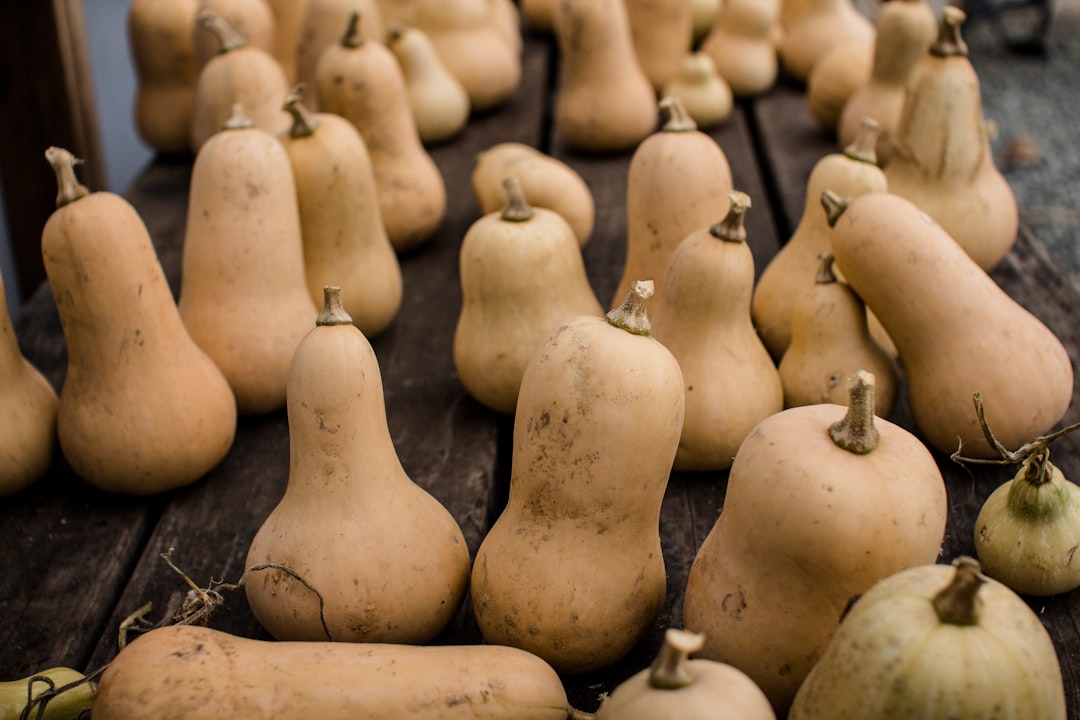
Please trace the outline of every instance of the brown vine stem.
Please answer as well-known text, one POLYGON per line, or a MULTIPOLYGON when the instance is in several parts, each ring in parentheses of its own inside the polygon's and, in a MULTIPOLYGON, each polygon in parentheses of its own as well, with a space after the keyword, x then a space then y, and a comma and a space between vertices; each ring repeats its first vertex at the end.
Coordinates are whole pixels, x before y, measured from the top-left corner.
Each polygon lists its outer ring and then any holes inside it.
POLYGON ((971 458, 962 455, 962 441, 955 452, 950 455, 950 459, 958 463, 1009 465, 1021 464, 1031 456, 1041 453, 1048 459, 1049 455, 1048 447, 1051 442, 1080 428, 1080 422, 1072 424, 1051 433, 1040 436, 1018 448, 1014 451, 1010 451, 1001 444, 992 431, 986 418, 983 400, 981 392, 975 392, 972 396, 980 426, 987 441, 998 454, 1000 458, 971 458))

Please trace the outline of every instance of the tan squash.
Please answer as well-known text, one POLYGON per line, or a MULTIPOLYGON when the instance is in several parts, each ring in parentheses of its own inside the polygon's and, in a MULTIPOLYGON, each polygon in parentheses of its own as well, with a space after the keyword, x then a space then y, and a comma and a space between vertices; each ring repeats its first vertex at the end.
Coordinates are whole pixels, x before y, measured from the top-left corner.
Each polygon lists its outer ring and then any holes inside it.
POLYGON ((775 364, 755 331, 749 311, 755 274, 753 256, 747 243, 743 219, 750 206, 750 198, 743 193, 732 192, 729 212, 723 220, 689 234, 670 257, 663 292, 654 302, 652 316, 653 336, 672 352, 682 369, 686 393, 685 420, 673 468, 680 470, 720 470, 729 468, 739 446, 757 423, 784 408, 784 391, 775 364))
POLYGON ((724 6, 724 0, 691 0, 692 33, 693 47, 698 47, 714 26, 723 12, 724 6))
POLYGON ((848 284, 835 277, 832 254, 822 252, 819 256, 820 264, 812 283, 806 283, 803 289, 792 289, 798 296, 792 308, 791 341, 778 365, 783 387, 785 407, 824 403, 847 404, 849 393, 845 381, 859 370, 866 370, 875 376, 875 415, 888 418, 897 400, 899 379, 893 358, 873 337, 869 329, 865 305, 848 284))
POLYGON ((819 404, 787 409, 764 420, 744 441, 731 468, 723 509, 692 563, 685 591, 684 624, 699 629, 707 639, 701 657, 730 664, 748 674, 768 696, 778 716, 784 716, 801 682, 825 649, 850 599, 897 571, 935 561, 942 545, 948 509, 945 484, 933 456, 913 434, 873 415, 873 376, 861 371, 851 379, 849 405, 819 404))
POLYGON ((415 24, 415 0, 375 0, 378 6, 384 22, 388 27, 399 26, 411 26, 415 24))
POLYGON ((373 169, 365 143, 354 126, 339 115, 308 112, 295 93, 287 96, 284 107, 294 118, 285 144, 295 181, 304 251, 304 265, 308 290, 314 304, 322 302, 324 286, 334 285, 342 288, 342 304, 356 326, 370 339, 382 333, 394 320, 401 306, 403 290, 401 268, 382 221, 373 169))
POLYGON ((884 172, 877 166, 875 152, 877 123, 867 121, 858 139, 842 152, 830 153, 816 162, 809 175, 803 213, 792 235, 765 267, 756 286, 752 303, 752 315, 758 331, 774 359, 779 361, 790 343, 792 310, 798 295, 792 288, 804 287, 816 271, 819 253, 831 251, 831 233, 828 218, 821 205, 822 193, 828 190, 845 197, 856 197, 866 192, 887 190, 884 172))
POLYGON ((72 154, 60 148, 51 148, 45 153, 58 178, 57 206, 42 231, 42 258, 63 328, 67 351, 67 369, 59 397, 56 431, 64 457, 78 476, 103 491, 137 495, 160 493, 195 482, 222 460, 232 443, 236 427, 236 403, 225 378, 208 356, 193 342, 184 325, 147 230, 136 210, 120 196, 106 192, 89 193, 75 178, 72 154))
POLYGON ((832 245, 838 269, 878 318, 896 345, 906 377, 909 400, 915 424, 928 443, 944 453, 954 452, 962 442, 965 454, 977 457, 993 456, 971 404, 972 393, 979 392, 987 400, 987 418, 1003 446, 1016 448, 1053 428, 1069 407, 1073 392, 1073 369, 1068 353, 1054 333, 1006 293, 963 250, 946 231, 911 202, 896 194, 876 192, 853 199, 834 222, 832 245))
POLYGON ((523 50, 524 44, 521 25, 522 25, 521 13, 516 0, 487 0, 491 10, 492 21, 503 39, 516 54, 520 55, 523 50))
POLYGON ((722 12, 700 46, 700 50, 712 58, 718 72, 730 86, 735 96, 744 97, 762 94, 775 86, 779 70, 774 32, 778 17, 780 0, 725 0, 722 12))
POLYGON ((862 720, 869 717, 1028 718, 1063 720, 1069 715, 1057 648, 1040 618, 1027 602, 1003 585, 981 574, 978 562, 961 555, 951 566, 931 563, 904 570, 880 581, 855 602, 820 660, 799 690, 788 720, 862 720))
POLYGON ((468 394, 496 412, 513 414, 525 368, 533 354, 564 321, 581 315, 603 316, 603 311, 589 283, 577 239, 567 222, 555 211, 529 206, 519 181, 511 175, 504 182, 504 209, 487 214, 471 225, 462 242, 459 257, 462 306, 455 329, 453 355, 455 369, 468 394))
POLYGON ((343 28, 347 27, 351 12, 356 11, 359 16, 359 31, 363 37, 380 39, 387 36, 388 30, 382 16, 379 3, 375 0, 307 0, 297 51, 297 81, 309 90, 305 102, 312 111, 320 110, 317 89, 316 68, 323 51, 340 41, 343 28))
POLYGON ((877 122, 880 129, 876 151, 879 164, 886 166, 892 155, 892 141, 902 113, 907 82, 913 70, 926 54, 937 33, 938 24, 934 11, 925 0, 890 0, 880 6, 875 26, 875 36, 870 76, 866 83, 854 91, 844 106, 837 127, 841 147, 850 144, 858 133, 864 118, 871 117, 877 122))
POLYGON ((553 210, 560 214, 572 228, 581 246, 586 244, 592 233, 595 220, 595 204, 592 192, 583 177, 568 164, 524 143, 502 142, 491 146, 477 154, 471 177, 472 188, 482 213, 486 214, 501 209, 505 203, 506 193, 503 180, 512 174, 520 183, 529 205, 553 210))
POLYGON ((21 352, 9 311, 3 282, 0 276, 0 497, 11 495, 32 484, 43 476, 52 462, 56 450, 57 394, 48 380, 21 352))
POLYGON ((665 601, 666 576, 659 534, 659 513, 683 421, 684 401, 682 377, 676 360, 659 342, 649 336, 644 304, 651 293, 651 282, 635 282, 625 304, 604 318, 587 316, 567 320, 536 353, 525 370, 515 416, 511 478, 507 505, 481 544, 474 563, 470 591, 476 621, 487 643, 521 647, 542 657, 562 674, 584 673, 610 665, 627 654, 653 624, 665 601))
POLYGON ((196 78, 192 29, 197 12, 198 0, 134 0, 128 7, 126 22, 127 35, 136 81, 134 105, 135 127, 141 139, 154 150, 167 154, 190 153, 196 78))
POLYGON ((343 116, 356 126, 367 145, 375 175, 383 221, 392 245, 398 253, 417 248, 430 240, 441 224, 446 211, 446 187, 439 169, 423 146, 410 106, 403 73, 394 54, 383 43, 367 40, 360 34, 359 15, 352 13, 340 42, 325 49, 316 67, 316 85, 321 110, 343 116))
POLYGON ((542 32, 551 32, 553 27, 553 19, 557 0, 520 0, 519 5, 523 22, 526 28, 542 32))
POLYGON ((178 625, 155 629, 135 639, 122 650, 102 676, 93 708, 95 720, 208 720, 225 717, 253 720, 354 720, 359 717, 375 720, 399 720, 405 716, 419 720, 565 720, 570 709, 558 676, 542 661, 517 649, 493 646, 423 646, 311 642, 270 642, 243 638, 208 628, 178 625))
POLYGON ((842 112, 850 97, 871 78, 874 42, 859 38, 835 46, 826 51, 814 65, 807 79, 806 94, 809 111, 822 126, 832 130, 836 130, 842 112))
POLYGON ((426 33, 444 66, 465 88, 472 108, 481 111, 496 107, 511 99, 521 82, 522 65, 518 48, 508 42, 498 24, 490 0, 413 0, 414 24, 426 33))
POLYGON ((274 20, 275 36, 273 53, 281 65, 289 82, 296 83, 298 79, 297 67, 298 47, 303 28, 303 22, 309 0, 265 0, 270 7, 274 20))
POLYGON ((625 5, 621 0, 558 0, 553 22, 553 30, 559 52, 559 82, 555 98, 554 124, 561 141, 576 149, 595 152, 625 151, 634 147, 656 128, 656 97, 652 86, 637 60, 625 5))
POLYGON ((665 632, 663 643, 650 667, 639 671, 621 682, 610 695, 604 695, 595 717, 599 720, 620 720, 678 718, 685 720, 703 720, 728 717, 744 720, 776 720, 776 716, 763 692, 742 672, 728 665, 703 659, 690 659, 688 655, 698 652, 703 645, 703 636, 669 627, 665 632))
POLYGON ((699 128, 710 128, 720 125, 732 115, 734 102, 733 93, 727 81, 719 74, 711 57, 703 52, 693 52, 684 56, 677 74, 662 87, 661 97, 673 97, 681 102, 687 113, 699 128))
POLYGON ((208 139, 223 128, 237 104, 242 105, 255 126, 274 134, 284 132, 288 126, 288 117, 280 108, 281 99, 287 94, 289 88, 284 72, 275 58, 266 51, 252 45, 221 16, 210 13, 199 13, 198 22, 201 32, 215 36, 220 44, 220 52, 210 60, 200 72, 196 83, 191 135, 191 147, 197 152, 208 139))
POLYGON ((289 481, 284 496, 259 528, 248 551, 246 565, 250 569, 269 564, 286 567, 291 573, 274 568, 251 573, 243 583, 249 604, 260 624, 278 640, 424 643, 433 639, 453 618, 464 597, 471 569, 469 551, 458 524, 441 503, 410 479, 400 464, 388 428, 378 361, 369 343, 341 306, 340 288, 326 287, 324 309, 298 347, 290 365, 288 381, 288 413, 290 448, 289 481))
POLYGON ((784 31, 778 50, 781 66, 786 73, 797 80, 807 81, 815 63, 831 48, 852 40, 859 40, 872 44, 876 31, 873 22, 855 7, 853 0, 803 0, 797 10, 791 13, 784 24, 784 31))
POLYGON ((424 31, 415 27, 396 27, 389 32, 387 43, 401 66, 408 93, 411 109, 421 141, 426 144, 444 141, 459 135, 465 128, 469 120, 471 108, 469 94, 459 80, 450 73, 442 62, 434 46, 424 31))
POLYGON ((659 104, 663 125, 637 148, 631 159, 627 183, 627 251, 623 272, 612 301, 613 305, 626 295, 631 282, 639 278, 652 278, 657 295, 662 296, 668 263, 672 254, 686 236, 715 222, 717 216, 726 212, 729 204, 728 193, 733 189, 730 165, 722 148, 712 137, 700 131, 679 102, 672 98, 663 98, 659 104))
POLYGON ((642 69, 655 91, 659 92, 666 82, 677 74, 683 57, 692 51, 693 18, 690 0, 625 0, 627 13, 635 54, 642 69))
POLYGON ((277 137, 252 125, 240 110, 225 129, 211 137, 197 155, 193 166, 184 241, 179 306, 180 314, 190 334, 222 370, 234 392, 240 414, 260 414, 284 407, 288 364, 296 347, 319 312, 309 293, 305 277, 301 229, 295 183, 287 153, 277 137))
POLYGON ((934 219, 985 271, 994 268, 1013 246, 1018 233, 1018 208, 1010 185, 995 165, 982 108, 979 78, 967 55, 967 49, 959 33, 965 15, 959 8, 949 7, 943 14, 939 36, 912 75, 895 138, 894 151, 886 171, 890 191, 911 201, 934 219))
MULTIPOLYGON (((276 45, 277 31, 275 18, 269 0, 199 0, 196 16, 207 13, 220 17, 240 35, 244 38, 247 45, 258 48, 276 59, 276 45)), ((196 75, 201 74, 202 70, 210 60, 222 52, 220 39, 212 33, 208 33, 197 23, 189 28, 193 31, 193 41, 196 75)))

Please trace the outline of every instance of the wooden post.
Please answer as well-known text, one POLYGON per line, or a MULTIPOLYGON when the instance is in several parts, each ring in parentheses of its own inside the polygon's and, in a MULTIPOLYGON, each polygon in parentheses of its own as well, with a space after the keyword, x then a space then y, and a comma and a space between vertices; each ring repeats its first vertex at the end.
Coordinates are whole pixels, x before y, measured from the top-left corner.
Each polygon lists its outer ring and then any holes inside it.
POLYGON ((80 180, 92 190, 105 189, 105 172, 84 30, 81 0, 38 0, 7 4, 0 27, 0 176, 17 278, 23 299, 29 296, 45 277, 39 248, 42 228, 55 206, 56 186, 52 171, 43 155, 49 145, 61 145, 86 162, 79 169, 80 180))

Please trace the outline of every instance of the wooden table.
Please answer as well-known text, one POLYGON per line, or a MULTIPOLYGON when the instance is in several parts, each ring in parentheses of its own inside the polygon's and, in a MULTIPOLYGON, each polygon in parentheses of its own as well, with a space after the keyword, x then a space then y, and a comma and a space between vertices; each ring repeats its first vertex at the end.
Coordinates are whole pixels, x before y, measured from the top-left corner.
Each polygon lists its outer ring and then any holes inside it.
MULTIPOLYGON (((283 492, 288 474, 288 430, 284 411, 241 419, 233 448, 222 463, 196 484, 161 496, 136 498, 106 495, 79 481, 58 454, 47 476, 30 489, 0 502, 0 597, 5 614, 0 635, 0 678, 18 678, 59 663, 89 671, 100 667, 116 654, 119 622, 149 601, 152 621, 166 618, 188 587, 160 556, 172 547, 174 562, 203 588, 213 580, 238 580, 250 540, 283 492)), ((479 213, 468 182, 475 153, 499 141, 524 141, 568 161, 590 183, 597 206, 596 230, 583 255, 598 298, 611 298, 625 257, 625 192, 630 153, 599 157, 570 153, 551 132, 548 120, 555 79, 555 58, 546 37, 526 35, 524 81, 512 103, 473 119, 462 137, 430 150, 448 182, 449 209, 437 237, 423 249, 402 258, 406 298, 394 326, 373 342, 382 370, 391 435, 407 473, 448 507, 461 525, 473 554, 506 500, 512 418, 498 416, 466 396, 453 371, 451 341, 461 300, 456 261, 460 240, 479 213)), ((817 127, 807 111, 802 88, 782 83, 766 96, 740 106, 728 122, 712 132, 731 162, 736 187, 754 199, 746 222, 759 274, 802 214, 806 178, 814 161, 837 148, 831 134, 817 127)), ((573 705, 594 710, 601 694, 651 661, 665 627, 681 623, 682 591, 693 555, 719 515, 728 474, 674 474, 667 490, 660 527, 668 575, 667 603, 655 626, 628 657, 606 670, 565 680, 573 705)), ((1080 340, 1071 312, 1080 299, 1056 269, 1041 243, 1026 230, 993 277, 1016 299, 1039 316, 1063 340, 1076 364, 1080 340)), ((177 290, 191 158, 160 158, 149 165, 126 194, 147 222, 172 288, 177 290)), ((942 561, 973 552, 972 529, 981 501, 1012 472, 998 467, 966 469, 937 454, 948 485, 951 510, 942 561)), ((59 389, 65 372, 66 348, 49 287, 40 287, 15 321, 23 352, 59 389)), ((1059 649, 1071 718, 1080 718, 1080 593, 1031 601, 1059 649)), ((252 616, 242 592, 225 592, 225 603, 210 620, 215 628, 251 637, 268 638, 252 616)), ((438 642, 481 642, 467 603, 438 642)), ((1068 476, 1080 478, 1079 439, 1068 437, 1055 444, 1054 459, 1068 476)), ((911 429, 910 411, 903 400, 890 419, 911 429)), ((1064 421, 1076 421, 1075 406, 1064 421)))

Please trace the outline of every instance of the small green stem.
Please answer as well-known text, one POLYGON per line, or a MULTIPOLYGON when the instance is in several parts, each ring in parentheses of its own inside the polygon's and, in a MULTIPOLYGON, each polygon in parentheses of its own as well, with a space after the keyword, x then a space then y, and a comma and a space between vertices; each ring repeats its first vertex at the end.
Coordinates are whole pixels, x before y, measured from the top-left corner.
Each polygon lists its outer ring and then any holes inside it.
POLYGON ((961 556, 954 561, 956 571, 950 583, 933 598, 932 604, 940 620, 944 623, 962 626, 976 625, 979 621, 979 609, 978 590, 985 581, 978 562, 971 557, 961 556))

